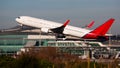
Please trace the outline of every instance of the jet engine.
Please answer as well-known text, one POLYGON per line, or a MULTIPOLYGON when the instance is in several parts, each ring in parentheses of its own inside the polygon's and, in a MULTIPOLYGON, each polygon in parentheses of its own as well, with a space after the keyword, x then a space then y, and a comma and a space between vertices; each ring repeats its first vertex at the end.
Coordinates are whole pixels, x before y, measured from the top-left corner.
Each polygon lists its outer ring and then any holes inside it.
POLYGON ((47 33, 49 32, 49 29, 47 28, 41 28, 41 31, 47 33))

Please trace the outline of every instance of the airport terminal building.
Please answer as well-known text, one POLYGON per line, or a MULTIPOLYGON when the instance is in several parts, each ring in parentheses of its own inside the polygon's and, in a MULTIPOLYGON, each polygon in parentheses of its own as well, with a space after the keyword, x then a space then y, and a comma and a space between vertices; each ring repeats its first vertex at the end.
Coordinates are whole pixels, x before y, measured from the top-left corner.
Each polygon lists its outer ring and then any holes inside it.
MULTIPOLYGON (((32 47, 40 47, 38 48, 43 47, 58 47, 60 51, 65 52, 72 54, 82 55, 85 54, 85 50, 86 50, 85 48, 89 47, 94 50, 96 48, 102 47, 105 48, 109 45, 105 43, 103 44, 100 42, 90 42, 77 40, 73 41, 75 40, 63 40, 65 41, 61 40, 57 41, 56 40, 54 36, 46 35, 0 35, 0 55, 10 55, 17 54, 17 52, 20 52, 23 48, 32 47)), ((113 40, 112 39, 110 44, 114 45, 113 44, 114 41, 114 43, 116 47, 111 47, 115 49, 114 50, 116 49, 116 51, 120 51, 120 45, 117 45, 120 44, 120 40, 118 35, 117 39, 116 37, 112 37, 113 40), (115 44, 116 41, 117 44, 115 44)))

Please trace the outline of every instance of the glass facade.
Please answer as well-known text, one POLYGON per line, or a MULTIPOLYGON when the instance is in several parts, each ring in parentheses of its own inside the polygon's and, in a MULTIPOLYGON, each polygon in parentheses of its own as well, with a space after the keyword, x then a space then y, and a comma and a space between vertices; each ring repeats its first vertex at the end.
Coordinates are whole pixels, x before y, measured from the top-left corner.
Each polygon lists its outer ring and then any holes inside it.
POLYGON ((4 53, 11 52, 16 52, 20 50, 20 48, 24 47, 25 43, 26 45, 27 40, 24 39, 27 38, 27 35, 0 35, 0 52, 6 52, 4 53))

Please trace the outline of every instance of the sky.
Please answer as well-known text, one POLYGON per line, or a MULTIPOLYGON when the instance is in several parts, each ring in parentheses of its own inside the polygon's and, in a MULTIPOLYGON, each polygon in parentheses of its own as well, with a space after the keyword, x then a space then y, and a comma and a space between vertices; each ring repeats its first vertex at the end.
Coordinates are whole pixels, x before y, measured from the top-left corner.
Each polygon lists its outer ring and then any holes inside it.
POLYGON ((111 18, 114 18, 115 20, 115 21, 111 28, 111 33, 116 34, 120 34, 120 29, 119 31, 120 23, 120 0, 0 0, 0 29, 3 29, 13 27, 17 25, 18 25, 16 21, 15 20, 16 17, 21 16, 30 16, 40 18, 47 20, 63 23, 68 19, 70 19, 71 20, 70 25, 72 25, 78 27, 82 27, 94 20, 95 22, 94 26, 91 28, 94 29, 106 21, 111 18))

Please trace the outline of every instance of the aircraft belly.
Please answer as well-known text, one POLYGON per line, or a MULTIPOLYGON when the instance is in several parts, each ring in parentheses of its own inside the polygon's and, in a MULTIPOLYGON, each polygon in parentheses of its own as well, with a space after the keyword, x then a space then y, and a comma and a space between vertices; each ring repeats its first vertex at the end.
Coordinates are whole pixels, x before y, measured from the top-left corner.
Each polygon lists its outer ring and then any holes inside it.
POLYGON ((62 33, 67 34, 72 36, 81 37, 82 37, 88 33, 90 33, 88 31, 84 32, 86 31, 79 31, 81 32, 77 31, 64 30, 64 32, 62 33))

